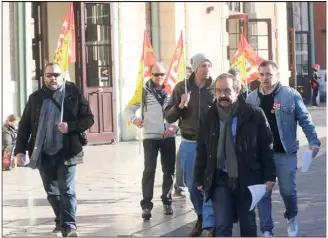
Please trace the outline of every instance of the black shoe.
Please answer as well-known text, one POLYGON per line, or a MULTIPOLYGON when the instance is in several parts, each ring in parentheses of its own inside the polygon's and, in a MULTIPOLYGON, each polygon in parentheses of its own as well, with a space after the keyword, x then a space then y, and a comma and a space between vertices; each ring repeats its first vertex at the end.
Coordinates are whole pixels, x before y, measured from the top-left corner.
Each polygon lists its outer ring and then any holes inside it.
POLYGON ((64 237, 77 237, 79 236, 76 230, 77 229, 72 228, 68 228, 64 231, 63 236, 64 237))
POLYGON ((189 234, 189 237, 197 237, 201 236, 203 231, 202 226, 202 216, 198 216, 198 218, 194 228, 193 229, 189 234))
POLYGON ((163 210, 165 215, 172 215, 173 214, 173 210, 171 205, 163 205, 163 210))
POLYGON ((145 220, 149 220, 150 219, 152 215, 151 214, 151 210, 147 208, 145 209, 143 209, 142 212, 142 218, 145 220))
POLYGON ((59 237, 61 237, 62 236, 62 232, 61 231, 60 226, 56 226, 52 232, 52 235, 59 237))

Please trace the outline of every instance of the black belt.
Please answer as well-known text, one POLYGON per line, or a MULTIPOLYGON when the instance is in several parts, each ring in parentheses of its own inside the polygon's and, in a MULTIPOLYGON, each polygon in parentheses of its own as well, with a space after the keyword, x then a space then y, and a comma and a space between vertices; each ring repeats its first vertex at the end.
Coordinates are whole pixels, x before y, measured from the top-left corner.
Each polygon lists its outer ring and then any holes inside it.
POLYGON ((187 134, 183 133, 181 133, 182 138, 183 138, 187 140, 195 141, 196 139, 196 135, 187 134))

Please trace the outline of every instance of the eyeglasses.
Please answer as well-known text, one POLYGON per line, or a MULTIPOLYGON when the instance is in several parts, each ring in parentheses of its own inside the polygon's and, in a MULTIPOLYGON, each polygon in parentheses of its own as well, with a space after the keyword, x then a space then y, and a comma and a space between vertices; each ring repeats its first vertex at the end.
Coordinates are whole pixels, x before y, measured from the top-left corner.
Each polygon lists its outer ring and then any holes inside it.
POLYGON ((165 76, 165 73, 153 73, 151 74, 156 77, 163 76, 161 77, 165 76))
POLYGON ((60 73, 46 73, 46 77, 50 77, 49 78, 53 76, 56 78, 60 76, 62 74, 60 73))

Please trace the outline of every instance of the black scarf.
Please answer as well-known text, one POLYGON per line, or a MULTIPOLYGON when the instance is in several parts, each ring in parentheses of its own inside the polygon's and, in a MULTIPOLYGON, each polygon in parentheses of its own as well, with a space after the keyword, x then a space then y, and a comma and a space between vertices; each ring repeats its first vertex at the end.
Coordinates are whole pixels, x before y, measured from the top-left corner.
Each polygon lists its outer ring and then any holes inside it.
POLYGON ((157 88, 151 79, 146 83, 146 85, 152 92, 159 104, 162 106, 164 105, 164 102, 167 97, 167 92, 165 90, 164 84, 161 88, 157 88))

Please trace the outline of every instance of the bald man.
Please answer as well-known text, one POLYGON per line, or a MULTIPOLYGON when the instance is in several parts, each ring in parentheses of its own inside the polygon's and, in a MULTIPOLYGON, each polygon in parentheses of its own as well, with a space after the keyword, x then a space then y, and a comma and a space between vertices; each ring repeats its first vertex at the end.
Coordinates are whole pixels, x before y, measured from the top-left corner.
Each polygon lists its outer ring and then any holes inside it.
POLYGON ((150 67, 151 73, 151 79, 147 81, 144 87, 142 99, 142 109, 141 118, 136 116, 136 111, 140 108, 141 104, 137 103, 131 106, 127 106, 124 113, 126 120, 130 121, 139 128, 143 128, 144 165, 144 169, 142 181, 142 188, 143 198, 140 203, 142 210, 142 218, 148 221, 151 217, 151 211, 153 207, 153 203, 152 203, 154 183, 158 152, 161 154, 161 161, 163 173, 162 195, 161 197, 163 205, 164 215, 173 215, 171 191, 172 192, 174 174, 175 170, 176 150, 175 138, 178 128, 176 125, 167 123, 164 117, 163 112, 168 102, 168 96, 164 88, 165 68, 160 62, 157 62, 150 67))

